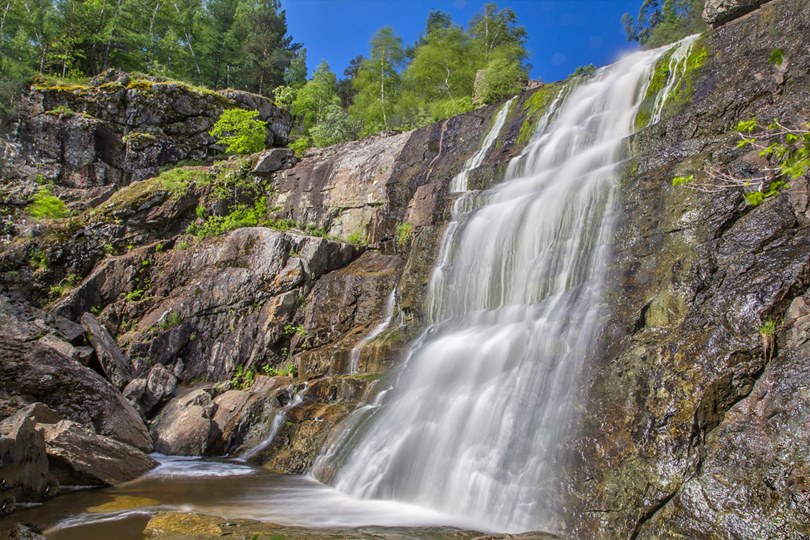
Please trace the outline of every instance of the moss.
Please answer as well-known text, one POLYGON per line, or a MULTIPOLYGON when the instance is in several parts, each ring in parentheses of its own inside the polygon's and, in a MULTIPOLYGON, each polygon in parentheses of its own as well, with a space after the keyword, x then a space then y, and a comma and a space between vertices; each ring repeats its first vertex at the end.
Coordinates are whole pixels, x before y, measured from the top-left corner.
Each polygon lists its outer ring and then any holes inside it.
POLYGON ((523 109, 525 114, 525 118, 519 132, 517 142, 521 144, 528 142, 531 138, 537 126, 538 122, 549 106, 557 96, 561 88, 561 84, 549 84, 539 88, 524 102, 523 109))
POLYGON ((128 142, 144 144, 148 144, 153 143, 158 141, 157 137, 151 133, 145 132, 132 131, 124 136, 122 140, 126 143, 128 142))
POLYGON ((153 82, 145 79, 135 79, 131 80, 127 87, 128 90, 135 90, 143 92, 152 92, 153 82))

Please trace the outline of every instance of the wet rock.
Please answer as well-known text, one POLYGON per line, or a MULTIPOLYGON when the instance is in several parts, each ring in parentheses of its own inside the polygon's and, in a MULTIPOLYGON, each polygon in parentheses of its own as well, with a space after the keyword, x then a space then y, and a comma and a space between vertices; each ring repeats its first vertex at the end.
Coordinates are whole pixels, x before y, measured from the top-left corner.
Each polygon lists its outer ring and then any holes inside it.
POLYGON ((152 441, 139 415, 114 387, 95 372, 50 348, 35 342, 24 342, 0 336, 0 357, 4 358, 0 365, 0 403, 18 403, 17 407, 36 402, 42 402, 65 418, 93 428, 96 432, 133 446, 144 451, 152 451, 152 441))
POLYGON ((708 25, 713 28, 732 20, 752 11, 770 0, 707 0, 704 7, 703 18, 708 25))
POLYGON ((81 318, 81 322, 85 329, 88 340, 96 351, 97 358, 108 380, 119 389, 123 389, 133 378, 132 370, 127 359, 121 351, 117 344, 104 327, 103 328, 91 313, 84 313, 81 318))
POLYGON ((33 524, 17 523, 9 532, 8 540, 45 540, 46 536, 42 535, 42 530, 37 526, 33 524))
POLYGON ((170 401, 153 422, 151 432, 155 442, 155 450, 164 454, 173 455, 200 456, 206 454, 212 423, 212 419, 217 408, 209 393, 203 389, 199 389, 170 401))
POLYGON ((262 152, 258 157, 256 163, 251 172, 259 175, 268 175, 281 169, 291 166, 295 160, 294 152, 288 148, 275 148, 262 152))
POLYGON ((101 436, 72 421, 64 420, 55 424, 41 426, 45 441, 45 445, 52 474, 64 485, 113 485, 134 479, 156 466, 157 462, 140 451, 130 446, 107 437, 101 436))

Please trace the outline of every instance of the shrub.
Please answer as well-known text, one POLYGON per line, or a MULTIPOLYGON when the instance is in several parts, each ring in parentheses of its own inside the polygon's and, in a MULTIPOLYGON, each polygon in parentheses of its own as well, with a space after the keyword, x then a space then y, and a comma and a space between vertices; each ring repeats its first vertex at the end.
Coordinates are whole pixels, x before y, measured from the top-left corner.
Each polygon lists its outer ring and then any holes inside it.
POLYGON ((347 237, 347 242, 354 245, 364 246, 368 243, 366 238, 364 234, 360 231, 356 231, 352 233, 347 237))
POLYGON ((160 321, 158 324, 161 330, 167 330, 176 326, 182 323, 182 316, 178 313, 173 311, 169 311, 160 321))
POLYGON ((243 154, 255 153, 265 148, 265 134, 266 122, 258 119, 258 111, 251 111, 237 108, 224 111, 220 118, 215 124, 210 133, 218 143, 224 145, 228 153, 243 154))
POLYGON ((34 197, 33 202, 25 209, 34 219, 52 219, 68 217, 72 214, 63 201, 58 197, 53 195, 48 187, 42 187, 34 197))
POLYGON ((49 292, 51 296, 57 298, 61 297, 73 289, 73 288, 79 280, 78 276, 74 273, 72 273, 67 276, 58 284, 50 287, 49 292))

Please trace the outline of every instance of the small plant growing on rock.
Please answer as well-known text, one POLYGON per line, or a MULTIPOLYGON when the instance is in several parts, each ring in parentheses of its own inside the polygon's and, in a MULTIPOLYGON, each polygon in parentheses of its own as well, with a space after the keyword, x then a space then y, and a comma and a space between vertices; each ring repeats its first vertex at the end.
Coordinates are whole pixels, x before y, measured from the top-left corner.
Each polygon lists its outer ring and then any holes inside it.
POLYGON ((761 127, 756 119, 739 122, 735 129, 741 139, 737 145, 738 149, 749 147, 759 150, 759 156, 769 159, 774 166, 765 169, 762 175, 751 178, 741 178, 715 168, 706 169, 708 179, 704 181, 697 181, 694 174, 675 177, 672 181, 672 186, 684 186, 694 190, 706 193, 717 193, 731 189, 743 189, 745 202, 751 206, 757 206, 767 199, 776 196, 789 187, 788 181, 803 177, 810 169, 810 125, 805 129, 795 129, 786 127, 776 120, 766 127, 761 127))
POLYGON ((167 330, 176 326, 182 323, 182 317, 178 312, 170 311, 163 316, 158 325, 161 330, 167 330))
POLYGON ((51 286, 49 290, 50 297, 59 298, 63 296, 75 287, 76 284, 79 280, 78 276, 74 273, 71 273, 59 282, 59 284, 51 286))
POLYGON ((265 134, 266 122, 258 119, 259 112, 236 108, 224 111, 209 134, 216 139, 217 143, 225 146, 227 152, 237 154, 250 154, 263 150, 265 146, 265 134))
POLYGON ((25 210, 35 219, 55 219, 69 217, 72 213, 61 199, 53 194, 48 187, 42 187, 34 197, 32 203, 25 210))
POLYGON ((360 231, 356 231, 352 233, 347 237, 347 242, 354 245, 362 246, 366 246, 368 243, 367 239, 364 234, 360 231))
POLYGON ((766 319, 759 328, 759 332, 762 339, 763 349, 763 353, 766 361, 770 361, 773 357, 775 349, 775 340, 777 328, 777 322, 772 319, 766 319))
POLYGON ((232 387, 241 390, 249 388, 254 384, 256 377, 256 373, 254 370, 246 368, 242 366, 238 366, 235 370, 230 382, 232 387))
POLYGON ((306 336, 308 331, 300 324, 286 323, 283 329, 283 334, 288 337, 293 335, 306 336))

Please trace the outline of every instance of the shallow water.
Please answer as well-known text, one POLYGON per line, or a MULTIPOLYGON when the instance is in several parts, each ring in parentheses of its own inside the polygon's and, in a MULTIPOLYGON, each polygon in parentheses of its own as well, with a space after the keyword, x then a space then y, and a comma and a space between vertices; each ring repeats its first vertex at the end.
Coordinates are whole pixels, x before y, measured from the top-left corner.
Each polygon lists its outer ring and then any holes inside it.
POLYGON ((391 501, 358 499, 337 491, 306 476, 278 475, 240 462, 157 456, 162 465, 140 479, 118 487, 79 491, 57 497, 43 504, 20 510, 0 521, 0 530, 6 530, 18 522, 35 523, 44 529, 47 538, 55 540, 142 540, 142 532, 152 515, 160 511, 191 512, 214 515, 230 519, 249 519, 299 527, 336 528, 372 526, 393 527, 421 527, 444 526, 479 529, 466 518, 450 516, 412 505, 391 501))

